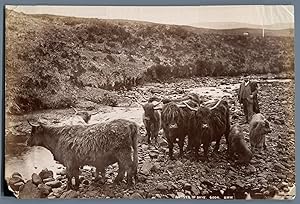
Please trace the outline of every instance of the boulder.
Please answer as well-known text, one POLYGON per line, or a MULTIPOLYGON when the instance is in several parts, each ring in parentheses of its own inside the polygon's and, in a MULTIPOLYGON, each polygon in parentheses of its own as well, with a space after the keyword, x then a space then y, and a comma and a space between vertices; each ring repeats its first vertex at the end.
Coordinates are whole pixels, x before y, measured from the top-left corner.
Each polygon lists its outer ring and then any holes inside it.
POLYGON ((19 177, 13 177, 9 179, 8 183, 9 185, 12 189, 12 190, 17 191, 19 191, 20 185, 21 187, 24 183, 23 179, 19 177))
POLYGON ((79 194, 78 192, 73 190, 68 190, 70 191, 67 191, 63 193, 62 194, 60 197, 60 198, 69 199, 74 198, 78 198, 79 194))
POLYGON ((35 173, 33 173, 32 176, 32 182, 36 185, 38 186, 39 184, 43 183, 43 182, 40 176, 35 173))
POLYGON ((39 174, 39 176, 42 178, 40 179, 53 178, 53 173, 50 169, 49 171, 46 167, 46 169, 43 169, 39 174))
POLYGON ((143 197, 138 193, 136 192, 134 193, 128 197, 131 199, 143 199, 143 197))
POLYGON ((35 184, 33 184, 31 180, 27 181, 20 189, 19 194, 19 198, 22 199, 32 199, 41 198, 43 197, 41 192, 35 184))
POLYGON ((45 198, 51 193, 52 189, 50 186, 46 186, 48 185, 41 183, 43 184, 39 184, 38 186, 38 190, 39 189, 43 198, 45 198))

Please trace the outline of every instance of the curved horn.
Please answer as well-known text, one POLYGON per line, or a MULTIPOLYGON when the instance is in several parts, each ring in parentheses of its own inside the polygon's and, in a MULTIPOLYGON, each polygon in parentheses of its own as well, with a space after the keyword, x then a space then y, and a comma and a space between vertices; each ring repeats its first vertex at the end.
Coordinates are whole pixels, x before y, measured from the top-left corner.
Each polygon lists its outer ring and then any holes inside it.
POLYGON ((183 102, 187 108, 188 108, 193 111, 197 111, 198 109, 197 108, 193 108, 190 106, 185 102, 183 102))
POLYGON ((162 99, 155 105, 153 106, 155 107, 161 104, 162 103, 162 99))
POLYGON ((213 107, 209 108, 210 110, 214 109, 219 105, 222 100, 223 99, 219 99, 219 102, 218 100, 217 105, 216 103, 213 107))
POLYGON ((99 113, 100 111, 101 113, 101 110, 94 113, 89 114, 91 115, 95 115, 99 113))

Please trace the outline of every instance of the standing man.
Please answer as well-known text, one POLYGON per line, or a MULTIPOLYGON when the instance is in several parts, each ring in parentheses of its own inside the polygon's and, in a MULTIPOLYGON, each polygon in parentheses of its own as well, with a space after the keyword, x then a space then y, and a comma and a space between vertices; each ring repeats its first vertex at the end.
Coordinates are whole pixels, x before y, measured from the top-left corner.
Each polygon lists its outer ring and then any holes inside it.
POLYGON ((254 113, 260 113, 260 111, 259 107, 257 94, 258 92, 258 86, 257 82, 253 81, 250 81, 251 93, 252 91, 253 99, 253 109, 254 113))
POLYGON ((253 93, 252 94, 250 83, 249 76, 244 76, 244 80, 240 86, 239 90, 238 95, 239 102, 243 105, 243 108, 246 119, 246 123, 249 123, 253 114, 253 93))

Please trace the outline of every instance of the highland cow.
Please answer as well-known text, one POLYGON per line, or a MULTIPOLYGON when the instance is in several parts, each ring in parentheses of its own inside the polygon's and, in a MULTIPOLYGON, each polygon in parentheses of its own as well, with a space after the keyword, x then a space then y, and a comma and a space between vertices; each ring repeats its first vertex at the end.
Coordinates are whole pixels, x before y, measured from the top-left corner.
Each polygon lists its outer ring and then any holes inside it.
POLYGON ((204 151, 204 159, 208 161, 208 152, 210 145, 212 141, 217 141, 214 148, 214 152, 217 152, 219 149, 220 141, 222 136, 225 135, 226 141, 228 145, 228 135, 230 131, 230 121, 229 108, 228 103, 224 100, 219 100, 217 104, 211 108, 206 107, 201 105, 199 108, 193 108, 186 104, 189 109, 195 111, 194 116, 194 120, 193 129, 194 133, 193 137, 194 141, 193 141, 196 158, 199 159, 199 149, 202 142, 204 151))
POLYGON ((116 183, 122 181, 126 171, 127 173, 127 184, 131 186, 133 182, 132 177, 137 178, 137 166, 138 162, 137 147, 137 139, 139 132, 138 126, 133 122, 127 120, 119 119, 106 123, 102 123, 86 126, 79 126, 81 125, 71 126, 55 127, 39 123, 33 124, 28 121, 32 127, 31 131, 31 135, 27 141, 27 146, 41 146, 47 148, 53 155, 55 160, 66 166, 68 182, 68 189, 70 188, 79 189, 79 166, 89 165, 94 166, 102 172, 105 167, 113 163, 117 162, 119 167, 118 174, 114 181, 116 183), (73 187, 71 182, 73 175, 75 178, 75 186, 73 187), (133 153, 133 158, 132 160, 131 153, 133 153))
POLYGON ((230 159, 233 159, 235 155, 235 153, 238 157, 238 163, 243 163, 248 164, 252 158, 253 156, 252 152, 249 149, 244 139, 244 134, 242 131, 240 126, 239 126, 236 125, 231 128, 228 138, 228 155, 230 159))
POLYGON ((260 150, 263 148, 266 149, 265 135, 271 132, 270 126, 269 123, 261 113, 259 113, 253 115, 251 120, 249 124, 250 130, 250 136, 249 134, 250 140, 251 148, 256 148, 260 150))
POLYGON ((179 107, 178 107, 176 103, 172 102, 165 104, 162 109, 162 127, 164 131, 164 134, 168 142, 169 152, 169 157, 172 161, 174 159, 173 154, 173 149, 174 143, 178 143, 180 150, 180 157, 183 156, 183 149, 185 136, 187 135, 187 129, 185 126, 183 116, 184 118, 184 111, 179 107))
POLYGON ((183 151, 184 141, 187 134, 188 136, 188 143, 187 150, 193 149, 193 133, 190 128, 193 128, 193 124, 189 122, 194 120, 192 118, 193 112, 182 103, 188 104, 191 107, 196 107, 200 106, 201 102, 197 94, 192 93, 180 99, 173 99, 175 100, 165 99, 163 101, 164 105, 162 111, 162 126, 164 130, 164 133, 168 141, 169 147, 169 155, 170 159, 174 159, 173 154, 173 149, 174 143, 178 143, 180 150, 179 157, 183 156, 183 151))

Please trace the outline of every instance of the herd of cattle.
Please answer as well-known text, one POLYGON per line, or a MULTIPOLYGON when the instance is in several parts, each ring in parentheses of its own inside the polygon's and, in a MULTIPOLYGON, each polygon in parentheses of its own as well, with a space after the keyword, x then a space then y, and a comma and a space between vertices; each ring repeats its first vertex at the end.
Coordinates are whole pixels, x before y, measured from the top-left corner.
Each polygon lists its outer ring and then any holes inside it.
MULTIPOLYGON (((138 125, 134 122, 123 119, 118 119, 110 122, 106 122, 89 125, 67 125, 59 127, 38 122, 28 121, 31 126, 31 134, 27 142, 27 146, 42 146, 48 149, 53 155, 55 160, 66 166, 68 184, 68 188, 79 189, 79 168, 85 165, 96 166, 96 178, 98 178, 98 172, 100 172, 103 180, 105 177, 105 168, 111 164, 118 163, 118 174, 114 181, 116 183, 122 181, 125 176, 125 172, 127 172, 127 185, 133 185, 133 177, 137 182, 138 158, 138 140, 140 133, 138 125), (73 177, 75 177, 75 187, 71 182, 73 177)), ((180 151, 178 156, 183 156, 183 150, 185 138, 188 137, 188 142, 186 150, 190 150, 195 153, 195 158, 200 160, 199 149, 203 143, 204 155, 203 159, 207 161, 210 160, 208 154, 211 143, 215 141, 214 151, 218 151, 223 134, 227 142, 228 159, 234 159, 238 157, 238 163, 249 163, 253 155, 244 138, 244 133, 239 125, 235 125, 231 127, 229 105, 225 99, 221 99, 215 104, 211 104, 203 103, 196 94, 190 94, 184 98, 177 100, 150 98, 146 104, 143 104, 143 121, 145 126, 148 143, 154 140, 156 143, 161 128, 163 129, 164 135, 168 142, 169 154, 169 159, 174 160, 173 149, 175 143, 178 143, 180 151), (154 101, 160 101, 156 105, 154 101), (159 107, 158 104, 164 104, 159 107)), ((250 132, 249 134, 251 149, 257 148, 261 149, 266 148, 265 139, 265 135, 271 131, 269 124, 262 114, 254 114, 250 123, 250 132)), ((82 114, 84 121, 88 123, 90 116, 82 114)))

